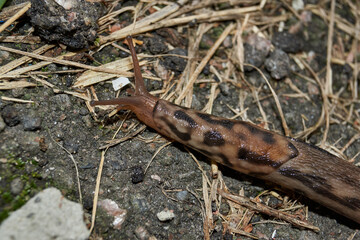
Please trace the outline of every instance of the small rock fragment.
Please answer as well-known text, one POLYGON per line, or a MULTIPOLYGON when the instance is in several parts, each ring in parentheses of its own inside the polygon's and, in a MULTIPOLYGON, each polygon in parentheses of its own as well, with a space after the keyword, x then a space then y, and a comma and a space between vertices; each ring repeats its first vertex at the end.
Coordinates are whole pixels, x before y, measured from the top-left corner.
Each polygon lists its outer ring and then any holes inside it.
POLYGON ((162 222, 169 221, 173 219, 174 219, 175 215, 172 210, 171 210, 166 209, 158 213, 157 214, 157 218, 162 222))
POLYGON ((1 114, 4 121, 7 125, 11 127, 15 126, 20 123, 20 117, 18 116, 18 112, 16 108, 12 106, 7 106, 2 110, 2 114, 1 114))
POLYGON ((271 53, 269 58, 266 59, 265 64, 266 69, 268 70, 273 78, 278 80, 283 78, 287 76, 289 74, 290 70, 290 60, 287 54, 283 51, 279 49, 277 49, 271 53))
POLYGON ((13 180, 12 181, 10 185, 11 187, 11 193, 15 195, 17 195, 23 190, 24 184, 21 180, 20 178, 16 178, 13 180))
MULTIPOLYGON (((168 69, 175 72, 176 75, 178 75, 183 72, 186 66, 187 62, 187 60, 183 58, 175 56, 166 56, 168 57, 164 57, 164 61, 161 61, 161 65, 162 64, 168 69)), ((187 54, 186 50, 180 48, 176 48, 168 52, 170 54, 175 54, 185 56, 187 56, 187 54)))
POLYGON ((150 234, 149 233, 146 229, 146 228, 142 226, 138 226, 135 230, 135 234, 138 239, 143 240, 148 240, 150 238, 150 234))
POLYGON ((272 43, 278 48, 279 48, 288 53, 296 53, 302 51, 304 47, 304 41, 303 37, 298 34, 293 34, 286 32, 275 32, 272 38, 272 43))
POLYGON ((176 198, 181 201, 184 201, 186 199, 188 195, 188 191, 181 191, 176 194, 176 198))
MULTIPOLYGON (((244 62, 256 66, 254 67, 259 67, 264 63, 265 59, 269 52, 270 51, 271 43, 270 41, 259 36, 255 34, 253 34, 246 39, 246 43, 244 45, 244 62)), ((250 66, 244 66, 244 71, 250 71, 254 69, 250 66)))
POLYGON ((135 184, 143 181, 145 175, 144 174, 143 168, 141 166, 137 166, 132 169, 131 179, 132 183, 134 183, 135 184))
POLYGON ((34 112, 29 114, 23 117, 22 121, 23 121, 24 130, 27 131, 35 131, 41 129, 42 118, 35 116, 34 112))
POLYGON ((169 49, 168 48, 161 37, 157 36, 155 36, 151 38, 147 38, 145 41, 145 44, 150 52, 153 54, 160 54, 165 52, 169 49))
POLYGON ((121 228, 121 226, 124 222, 126 218, 127 212, 128 211, 124 209, 120 209, 118 205, 115 201, 109 199, 105 199, 98 202, 98 206, 105 210, 109 215, 114 217, 114 219, 113 223, 114 229, 120 230, 121 228))
POLYGON ((2 117, 0 115, 0 132, 2 132, 5 128, 6 125, 2 117))

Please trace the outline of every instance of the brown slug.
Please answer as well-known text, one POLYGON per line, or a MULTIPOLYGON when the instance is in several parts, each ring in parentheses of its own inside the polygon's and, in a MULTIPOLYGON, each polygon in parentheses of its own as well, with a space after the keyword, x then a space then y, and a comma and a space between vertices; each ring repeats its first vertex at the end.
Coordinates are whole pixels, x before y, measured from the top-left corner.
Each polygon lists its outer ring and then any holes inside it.
POLYGON ((127 109, 133 111, 141 121, 161 134, 192 148, 217 162, 243 173, 265 180, 270 181, 288 189, 298 192, 338 213, 343 215, 360 224, 360 169, 320 148, 261 128, 255 125, 242 121, 231 120, 211 115, 176 105, 169 102, 150 95, 145 87, 131 36, 127 36, 127 40, 133 60, 136 87, 134 96, 101 101, 92 101, 90 105, 119 105, 119 109, 127 109))

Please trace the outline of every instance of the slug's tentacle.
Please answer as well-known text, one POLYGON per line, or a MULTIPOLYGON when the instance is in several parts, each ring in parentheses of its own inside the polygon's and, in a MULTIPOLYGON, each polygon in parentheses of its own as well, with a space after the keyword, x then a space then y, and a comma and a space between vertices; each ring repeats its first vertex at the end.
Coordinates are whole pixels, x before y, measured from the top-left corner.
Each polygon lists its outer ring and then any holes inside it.
POLYGON ((245 122, 226 119, 179 106, 157 98, 149 94, 145 88, 140 69, 131 37, 127 37, 134 65, 135 81, 135 92, 134 96, 110 100, 92 102, 91 105, 118 105, 122 109, 129 109, 135 112, 138 118, 146 124, 160 133, 186 145, 202 153, 208 157, 235 170, 272 182, 291 190, 301 193, 327 207, 355 221, 360 224, 360 169, 345 161, 317 147, 260 128, 255 125, 245 122))
POLYGON ((102 105, 118 105, 118 109, 130 110, 134 112, 138 118, 152 128, 156 129, 153 119, 153 110, 156 104, 158 99, 150 94, 146 89, 139 64, 135 49, 133 45, 132 37, 128 36, 126 39, 128 43, 133 62, 134 67, 135 83, 135 92, 134 96, 127 97, 123 97, 115 99, 98 101, 91 101, 90 104, 91 106, 102 105))

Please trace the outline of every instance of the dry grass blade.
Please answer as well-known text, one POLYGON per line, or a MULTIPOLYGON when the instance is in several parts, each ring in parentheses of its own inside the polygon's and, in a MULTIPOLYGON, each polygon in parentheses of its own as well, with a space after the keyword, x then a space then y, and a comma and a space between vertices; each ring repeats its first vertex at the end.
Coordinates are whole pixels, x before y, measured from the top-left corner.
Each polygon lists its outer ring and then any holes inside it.
POLYGON ((29 9, 30 9, 31 5, 31 3, 29 2, 21 8, 17 13, 10 18, 4 23, 0 26, 0 34, 3 31, 14 22, 19 18, 29 9))
MULTIPOLYGON (((12 61, 7 64, 0 67, 0 75, 7 73, 12 70, 21 65, 31 60, 31 58, 26 56, 19 58, 12 61)), ((54 45, 45 45, 35 50, 34 51, 33 53, 36 54, 41 54, 45 52, 54 47, 54 45)))
POLYGON ((59 64, 64 65, 77 67, 94 71, 99 72, 104 72, 129 77, 133 76, 133 73, 111 69, 106 68, 102 67, 96 67, 88 65, 82 64, 76 62, 64 60, 61 59, 48 57, 32 53, 25 52, 23 51, 10 48, 2 46, 0 46, 0 50, 2 50, 22 55, 34 58, 59 64))
POLYGON ((37 36, 0 36, 0 42, 17 43, 21 43, 36 44, 41 43, 41 38, 37 36))
POLYGON ((10 101, 20 103, 34 103, 34 101, 30 100, 26 100, 14 98, 3 96, 2 95, 1 100, 6 101, 10 101))
POLYGON ((100 187, 102 173, 105 157, 106 150, 103 150, 101 153, 101 157, 97 176, 95 189, 94 193, 93 206, 91 218, 91 224, 89 232, 90 231, 91 233, 95 225, 95 219, 97 210, 98 198, 100 187))
POLYGON ((231 19, 236 19, 243 16, 246 12, 247 13, 253 12, 259 10, 259 6, 250 7, 218 11, 214 11, 210 13, 201 14, 190 16, 178 18, 167 20, 166 19, 155 23, 147 23, 149 24, 142 27, 137 27, 133 29, 125 29, 125 28, 115 32, 108 36, 100 37, 100 43, 102 44, 106 42, 111 41, 122 39, 129 35, 136 35, 142 33, 149 32, 161 28, 186 24, 194 20, 201 22, 208 21, 208 22, 215 21, 225 21, 231 19))
POLYGON ((178 104, 183 100, 188 91, 192 88, 194 83, 201 72, 204 68, 207 63, 213 55, 223 41, 233 29, 235 25, 233 24, 229 24, 214 44, 209 50, 206 55, 202 60, 191 77, 186 86, 184 87, 179 96, 174 103, 178 104))
MULTIPOLYGON (((84 72, 76 81, 73 87, 77 88, 81 88, 85 87, 104 81, 108 80, 117 76, 116 74, 112 74, 101 72, 95 72, 91 70, 87 70, 89 71, 84 72)), ((119 60, 111 62, 107 64, 102 65, 102 67, 109 69, 115 69, 120 71, 127 72, 132 69, 133 69, 133 65, 130 57, 126 57, 128 58, 123 58, 119 60)), ((139 62, 140 67, 141 66, 145 65, 149 62, 147 61, 143 61, 139 62)), ((144 77, 147 77, 145 74, 144 77)), ((149 75, 148 77, 151 78, 149 75)))
POLYGON ((0 90, 8 90, 17 88, 34 87, 36 86, 36 84, 29 82, 28 82, 24 80, 20 80, 18 81, 4 82, 0 82, 0 90))
MULTIPOLYGON (((336 5, 335 0, 332 0, 331 2, 330 21, 328 34, 327 49, 327 55, 326 74, 325 89, 325 94, 328 96, 333 94, 332 88, 333 86, 333 80, 332 82, 333 76, 331 66, 331 60, 333 44, 334 23, 335 5, 336 5)), ((330 117, 328 113, 325 118, 325 128, 321 144, 322 148, 325 144, 327 137, 330 125, 330 117)), ((325 104, 326 103, 328 103, 327 99, 328 98, 324 99, 324 103, 326 110, 330 107, 329 104, 325 104)))
POLYGON ((250 66, 257 70, 262 77, 265 81, 269 88, 271 92, 275 102, 281 119, 284 132, 286 136, 291 136, 291 132, 287 125, 282 109, 281 105, 276 93, 273 89, 271 85, 266 77, 260 69, 254 66, 249 64, 244 64, 250 66))
POLYGON ((119 139, 115 139, 111 140, 111 142, 103 146, 99 147, 100 150, 109 148, 110 147, 114 146, 129 139, 134 137, 138 134, 145 130, 146 126, 143 126, 141 127, 137 130, 136 131, 129 134, 124 137, 123 137, 119 139))

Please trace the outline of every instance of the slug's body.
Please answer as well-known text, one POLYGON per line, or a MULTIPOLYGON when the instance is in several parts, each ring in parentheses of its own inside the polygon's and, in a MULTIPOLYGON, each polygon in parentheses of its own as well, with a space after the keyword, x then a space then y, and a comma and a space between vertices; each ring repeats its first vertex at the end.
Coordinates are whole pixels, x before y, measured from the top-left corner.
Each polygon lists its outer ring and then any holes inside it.
POLYGON ((140 69, 131 37, 127 37, 134 65, 135 81, 136 88, 134 96, 102 101, 91 102, 92 105, 118 105, 122 109, 128 109, 134 111, 138 118, 146 124, 160 133, 194 149, 216 161, 240 172, 273 182, 288 189, 301 193, 313 200, 355 221, 360 224, 360 170, 349 163, 317 147, 260 128, 255 125, 246 122, 226 119, 175 105, 167 101, 159 99, 151 95, 146 91, 141 74, 140 69))

